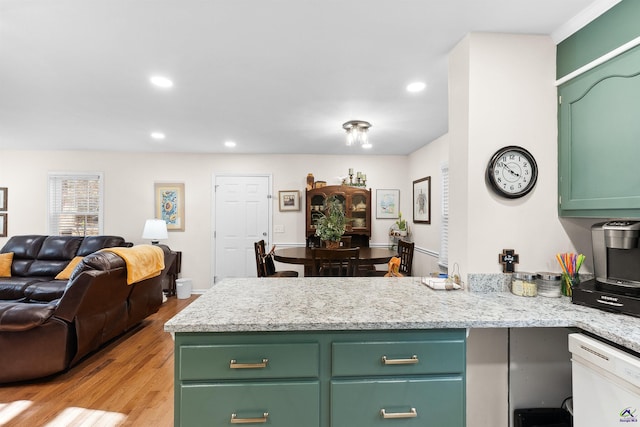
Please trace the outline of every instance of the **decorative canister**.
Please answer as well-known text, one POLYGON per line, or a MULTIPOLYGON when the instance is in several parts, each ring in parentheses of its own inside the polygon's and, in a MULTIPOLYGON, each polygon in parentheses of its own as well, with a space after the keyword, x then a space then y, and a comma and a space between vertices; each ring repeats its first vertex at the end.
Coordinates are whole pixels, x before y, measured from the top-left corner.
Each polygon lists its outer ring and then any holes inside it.
POLYGON ((313 189, 314 187, 314 176, 312 173, 308 173, 306 180, 306 189, 309 190, 313 189))
POLYGON ((511 292, 516 295, 521 296, 532 297, 537 295, 536 274, 527 272, 514 272, 512 275, 511 288, 511 292))
POLYGON ((536 280, 538 295, 548 297, 559 297, 562 295, 561 290, 561 282, 562 276, 560 273, 544 272, 538 272, 536 276, 536 280))

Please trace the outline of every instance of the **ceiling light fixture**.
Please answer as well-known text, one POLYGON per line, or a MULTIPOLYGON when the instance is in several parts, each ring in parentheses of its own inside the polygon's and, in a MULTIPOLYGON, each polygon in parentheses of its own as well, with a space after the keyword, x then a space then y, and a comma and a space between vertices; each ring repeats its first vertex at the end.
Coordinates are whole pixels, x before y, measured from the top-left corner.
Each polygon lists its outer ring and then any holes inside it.
POLYGON ((160 132, 153 132, 150 134, 151 138, 152 138, 156 140, 163 140, 167 137, 166 136, 164 133, 160 132))
POLYGON ((161 88, 170 88, 174 86, 173 81, 166 77, 157 75, 155 76, 150 77, 150 82, 154 85, 161 88))
POLYGON ((236 146, 236 143, 233 141, 227 141, 223 144, 227 147, 232 148, 236 146))
POLYGON ((368 122, 360 120, 351 120, 346 122, 342 125, 345 130, 347 134, 347 138, 346 142, 347 146, 358 144, 362 146, 362 148, 371 148, 372 146, 368 140, 368 129, 373 126, 368 122))
POLYGON ((426 83, 418 81, 417 82, 413 82, 407 85, 406 89, 408 92, 415 93, 423 91, 426 87, 426 83))

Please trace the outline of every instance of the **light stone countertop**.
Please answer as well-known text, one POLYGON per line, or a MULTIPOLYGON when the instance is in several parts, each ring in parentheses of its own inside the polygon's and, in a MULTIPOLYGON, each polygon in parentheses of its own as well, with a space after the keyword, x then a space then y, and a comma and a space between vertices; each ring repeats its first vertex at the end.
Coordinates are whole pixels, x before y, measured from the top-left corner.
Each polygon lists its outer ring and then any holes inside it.
POLYGON ((448 291, 433 290, 421 284, 419 277, 394 278, 361 277, 357 278, 256 278, 226 279, 215 285, 165 324, 165 331, 174 333, 191 332, 254 332, 364 330, 468 328, 561 327, 577 327, 640 353, 640 318, 612 313, 572 304, 569 298, 520 297, 507 292, 472 293, 464 290, 448 291))

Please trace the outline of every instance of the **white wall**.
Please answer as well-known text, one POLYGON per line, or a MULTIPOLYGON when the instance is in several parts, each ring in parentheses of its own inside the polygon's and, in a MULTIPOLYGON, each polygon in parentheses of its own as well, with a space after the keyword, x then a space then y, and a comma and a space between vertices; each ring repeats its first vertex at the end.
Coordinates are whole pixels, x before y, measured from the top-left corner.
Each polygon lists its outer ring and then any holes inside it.
POLYGON ((502 271, 497 256, 506 248, 515 249, 521 259, 516 268, 521 271, 560 271, 554 256, 557 252, 574 252, 575 248, 557 215, 557 133, 555 73, 555 46, 550 37, 478 33, 473 33, 458 45, 450 57, 452 93, 459 86, 468 86, 468 100, 463 95, 451 98, 452 119, 450 129, 450 173, 452 177, 451 220, 452 252, 449 258, 451 262, 459 261, 463 277, 468 273, 498 273, 502 271), (532 193, 520 199, 511 200, 498 197, 489 189, 484 179, 487 163, 495 151, 506 145, 519 145, 529 150, 536 158, 539 170, 538 182, 532 193), (465 119, 468 114, 468 125, 465 129, 465 119))
POLYGON ((438 254, 440 250, 441 202, 441 166, 448 161, 449 151, 449 140, 448 135, 444 135, 411 154, 409 158, 409 184, 412 185, 413 181, 429 176, 431 177, 431 224, 416 224, 412 222, 413 217, 412 188, 405 199, 411 199, 409 208, 403 211, 403 215, 408 220, 411 231, 411 237, 416 244, 412 275, 417 276, 426 276, 431 273, 439 271, 438 262, 438 254))
MULTIPOLYGON (((167 244, 172 248, 183 252, 182 276, 193 279, 194 291, 209 289, 212 275, 212 179, 213 175, 226 173, 249 174, 265 173, 272 174, 274 196, 280 190, 299 190, 304 194, 307 173, 312 172, 317 180, 324 180, 331 184, 340 183, 337 177, 346 175, 350 166, 367 174, 369 187, 373 189, 374 202, 376 188, 400 188, 401 212, 411 212, 410 184, 407 171, 408 156, 371 156, 231 155, 160 153, 128 153, 77 151, 73 152, 51 151, 15 151, 1 150, 0 186, 9 187, 9 203, 8 228, 9 236, 23 234, 46 234, 47 172, 99 171, 104 173, 105 204, 104 233, 119 235, 135 243, 146 243, 141 237, 144 220, 154 217, 154 182, 185 182, 185 232, 170 232, 167 244)), ((273 203, 273 224, 284 226, 285 233, 272 234, 275 244, 304 244, 304 209, 298 212, 279 212, 277 203, 273 203)), ((394 220, 374 220, 371 244, 388 244, 387 232, 394 220)), ((0 248, 8 239, 0 238, 0 248)))
MULTIPOLYGON (((450 54, 450 115, 449 138, 450 186, 450 243, 449 264, 459 263, 462 278, 466 281, 467 273, 500 273, 502 269, 497 256, 506 248, 515 249, 520 256, 519 271, 560 271, 554 257, 557 252, 574 252, 575 248, 557 216, 557 150, 555 68, 555 46, 550 37, 478 33, 473 33, 462 40, 450 54), (485 167, 495 151, 507 145, 520 145, 530 151, 538 161, 539 175, 537 185, 530 194, 520 199, 511 200, 497 197, 485 182, 485 167)), ((491 425, 497 427, 507 426, 511 416, 508 405, 508 350, 507 333, 503 330, 472 330, 469 338, 467 356, 467 423, 469 427, 491 425)))

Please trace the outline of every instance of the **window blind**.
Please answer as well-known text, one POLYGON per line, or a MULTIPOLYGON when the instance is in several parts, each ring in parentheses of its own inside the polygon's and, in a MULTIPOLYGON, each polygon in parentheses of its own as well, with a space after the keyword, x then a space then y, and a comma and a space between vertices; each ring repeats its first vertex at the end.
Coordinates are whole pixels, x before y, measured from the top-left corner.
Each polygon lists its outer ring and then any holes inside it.
POLYGON ((102 174, 80 174, 76 175, 66 174, 49 174, 49 234, 54 235, 61 235, 84 236, 102 234, 102 174))
POLYGON ((449 206, 449 174, 448 163, 441 166, 441 209, 440 248, 438 265, 446 269, 448 268, 448 228, 449 206))

